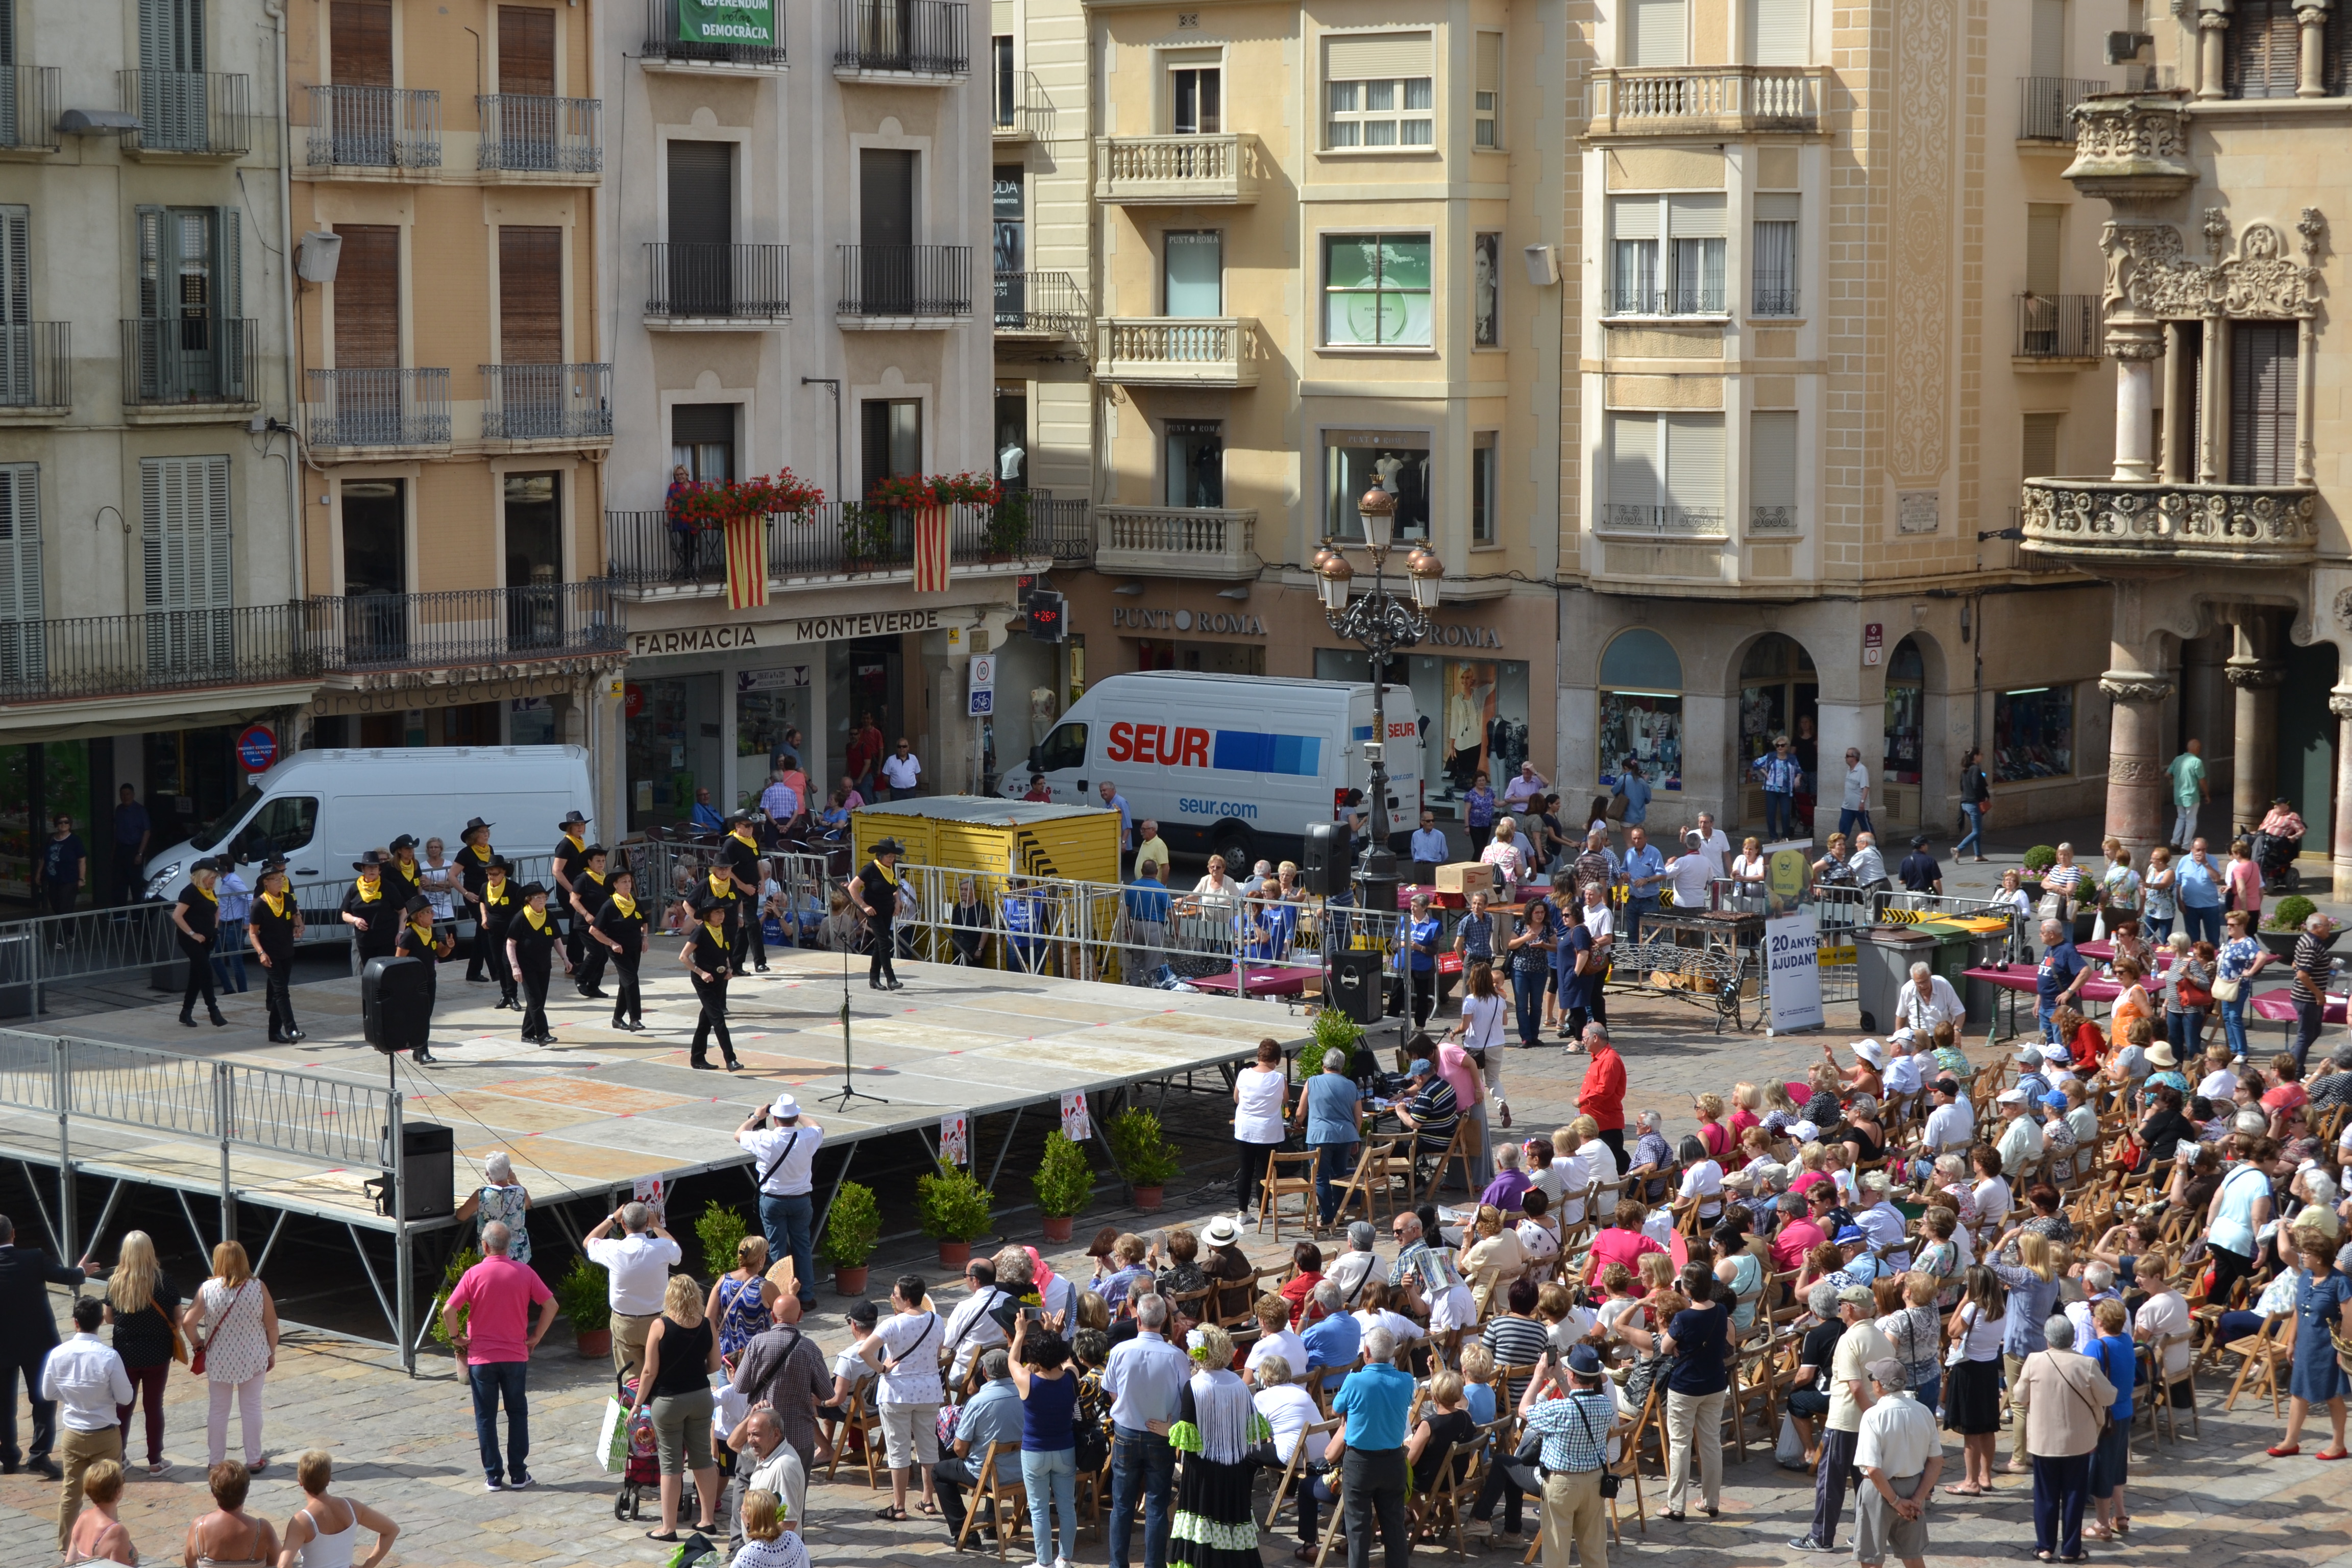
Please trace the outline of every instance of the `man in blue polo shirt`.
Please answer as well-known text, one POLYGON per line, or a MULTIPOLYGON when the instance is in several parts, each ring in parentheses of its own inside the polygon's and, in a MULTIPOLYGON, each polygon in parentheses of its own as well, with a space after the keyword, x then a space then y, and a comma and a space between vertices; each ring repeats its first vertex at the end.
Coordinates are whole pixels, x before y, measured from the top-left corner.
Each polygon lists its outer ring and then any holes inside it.
POLYGON ((2045 920, 2040 928, 2044 951, 2036 969, 2036 1016, 2045 1041, 2058 1043, 2053 1016, 2059 1005, 2073 1005, 2089 972, 2073 942, 2070 930, 2054 920, 2045 920))
POLYGON ((1639 942, 1642 922, 1645 915, 1654 915, 1659 908, 1660 888, 1666 876, 1665 859, 1657 848, 1647 842, 1644 829, 1635 826, 1629 829, 1629 847, 1623 858, 1622 875, 1629 888, 1624 914, 1628 942, 1639 942))
POLYGON ((1372 1535, 1376 1521, 1388 1568, 1406 1568, 1412 1552, 1406 1510, 1409 1479, 1403 1447, 1415 1384, 1411 1373, 1391 1364, 1397 1343, 1390 1329, 1373 1328, 1363 1334, 1363 1364, 1349 1374, 1331 1402, 1332 1415, 1344 1418, 1344 1426, 1328 1443, 1324 1458, 1340 1463, 1349 1568, 1370 1568, 1372 1535))
POLYGON ((2194 839, 2188 856, 2179 863, 2175 887, 2176 900, 2185 929, 2192 942, 2200 940, 2220 943, 2222 901, 2222 872, 2210 861, 2207 841, 2200 837, 2194 839))
POLYGON ((1129 947, 1128 976, 1133 984, 1152 984, 1163 965, 1167 925, 1171 898, 1160 878, 1160 864, 1148 858, 1139 864, 1135 879, 1128 883, 1122 897, 1127 922, 1126 941, 1129 947))

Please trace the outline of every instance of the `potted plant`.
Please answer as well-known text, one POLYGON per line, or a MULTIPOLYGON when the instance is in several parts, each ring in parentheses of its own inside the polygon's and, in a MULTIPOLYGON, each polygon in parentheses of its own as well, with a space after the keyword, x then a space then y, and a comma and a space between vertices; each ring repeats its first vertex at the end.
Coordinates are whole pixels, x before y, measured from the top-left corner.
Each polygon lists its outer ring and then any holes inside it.
POLYGON ((1024 490, 1008 490, 991 509, 985 536, 984 555, 991 563, 1007 562, 1020 554, 1027 541, 1031 525, 1029 495, 1024 490))
POLYGON ((2023 875, 2021 885, 2030 897, 2038 900, 2042 892, 2042 874, 2056 862, 2055 847, 2048 845, 2037 845, 2029 848, 2022 858, 2023 875))
POLYGON ((1336 1008, 1325 1007, 1314 1016, 1312 1040, 1298 1051, 1296 1060, 1299 1082, 1309 1082, 1321 1069, 1327 1051, 1337 1049, 1351 1053, 1364 1033, 1362 1027, 1336 1008))
POLYGON ((881 505, 845 505, 841 509, 839 523, 844 554, 850 572, 868 571, 890 555, 893 546, 893 527, 890 510, 881 505))
POLYGON ((446 1304, 447 1299, 466 1272, 482 1259, 478 1248, 467 1247, 455 1253, 446 1265, 442 1283, 434 1299, 431 1333, 436 1342, 452 1348, 470 1309, 457 1308, 454 1322, 446 1304))
POLYGON ((706 1274, 714 1278, 729 1273, 737 1266, 738 1247, 751 1228, 740 1210, 713 1202, 706 1206, 696 1222, 695 1230, 701 1246, 706 1274))
POLYGON ((1045 1239, 1050 1243, 1067 1243, 1071 1238, 1074 1216, 1082 1211, 1092 1196, 1093 1176, 1084 1150, 1056 1129, 1048 1134, 1041 1163, 1031 1179, 1043 1220, 1045 1239))
MULTIPOLYGON (((2303 931, 2304 923, 2317 909, 2313 900, 2300 894, 2292 894, 2282 899, 2273 905, 2255 935, 2264 947, 2280 959, 2291 960, 2303 931)), ((2323 951, 2333 949, 2345 929, 2339 925, 2322 939, 2323 951)))
POLYGON ((1147 1213, 1158 1212, 1163 1201, 1166 1183, 1181 1170, 1181 1149, 1167 1142, 1157 1113, 1140 1107, 1131 1107, 1111 1119, 1107 1131, 1113 1159, 1132 1190, 1137 1208, 1147 1213))
POLYGON ((575 1257, 571 1268, 557 1283, 554 1293, 562 1314, 572 1325, 580 1355, 590 1360, 610 1356, 612 1342, 608 1282, 605 1269, 583 1257, 575 1257))
POLYGON ((917 1192, 922 1233, 937 1241, 940 1267, 960 1270, 970 1261, 971 1242, 992 1233, 993 1193, 961 1167, 942 1163, 935 1173, 918 1178, 917 1192))
POLYGON ((878 1205, 872 1189, 861 1184, 843 1182, 828 1210, 824 1232, 815 1247, 818 1256, 835 1267, 836 1293, 863 1298, 866 1288, 868 1258, 879 1237, 880 1222, 878 1205))

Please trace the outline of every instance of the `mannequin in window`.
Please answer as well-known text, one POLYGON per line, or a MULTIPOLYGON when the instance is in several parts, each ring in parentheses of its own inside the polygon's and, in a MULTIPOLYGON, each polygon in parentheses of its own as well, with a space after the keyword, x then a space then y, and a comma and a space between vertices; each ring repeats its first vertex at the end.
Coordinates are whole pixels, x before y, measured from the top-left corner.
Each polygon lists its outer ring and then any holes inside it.
POLYGON ((1405 467, 1404 460, 1392 451, 1381 451, 1372 465, 1381 489, 1392 496, 1399 493, 1398 475, 1405 467))
POLYGON ((1020 488, 1025 465, 1025 448, 1017 439, 1008 439, 998 454, 999 479, 1006 488, 1020 488))

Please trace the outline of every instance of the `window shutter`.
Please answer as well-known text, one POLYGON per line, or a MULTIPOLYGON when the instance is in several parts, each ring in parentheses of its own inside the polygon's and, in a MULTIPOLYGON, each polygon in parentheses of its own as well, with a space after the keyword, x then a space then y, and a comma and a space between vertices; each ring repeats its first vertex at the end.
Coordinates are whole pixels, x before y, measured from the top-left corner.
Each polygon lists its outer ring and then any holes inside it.
POLYGON ((2065 45, 2069 16, 2067 0, 2033 0, 2031 48, 2031 76, 2054 79, 2064 76, 2065 45))
POLYGON ((1430 32, 1334 37, 1326 40, 1327 79, 1377 79, 1434 76, 1433 47, 1430 32))
POLYGON ((1721 195, 1678 195, 1669 196, 1669 232, 1672 238, 1722 238, 1727 235, 1725 200, 1721 195))
POLYGON ((219 260, 215 281, 219 316, 223 321, 242 320, 241 209, 234 207, 219 208, 219 260))
POLYGON ((498 6, 499 92, 505 94, 552 97, 555 93, 555 11, 541 6, 501 5, 498 6))
POLYGON ((29 206, 18 205, 0 205, 0 325, 17 327, 29 323, 29 206))
POLYGON ((1720 516, 1723 505, 1723 426, 1721 415, 1674 414, 1667 418, 1666 501, 1676 509, 1720 516))
POLYGON ((231 604, 231 524, 227 456, 142 459, 142 499, 147 606, 152 611, 223 607, 231 604))
POLYGON ((2289 0, 2238 0, 2224 35, 2225 93, 2236 99, 2293 98, 2298 86, 2300 26, 2289 0))
POLYGON ((675 244, 732 244, 732 142, 673 138, 667 145, 669 241, 675 244))
POLYGON ((1484 93, 1495 93, 1499 91, 1503 35, 1493 32, 1481 32, 1475 37, 1475 90, 1484 93))
POLYGON ((2021 445, 2022 478, 2031 479, 2055 475, 2059 468, 2058 437, 2060 415, 2052 413, 2029 413, 2022 416, 2021 445))
POLYGON ((1756 222, 1798 222, 1801 216, 1801 196, 1795 193, 1760 193, 1753 198, 1752 216, 1756 222))
POLYGON ((499 228, 500 363, 509 364, 557 363, 562 359, 562 232, 559 226, 510 226, 499 228))
POLYGON ((1685 0, 1631 0, 1630 7, 1620 15, 1631 15, 1632 36, 1622 47, 1626 65, 1636 67, 1677 67, 1686 64, 1685 25, 1685 0))
POLYGON ((1747 0, 1746 15, 1748 54, 1752 64, 1771 67, 1790 67, 1807 64, 1810 51, 1808 0, 1747 0))
POLYGON ((1660 205, 1654 197, 1632 196, 1611 198, 1611 216, 1612 237, 1618 239, 1654 239, 1658 237, 1660 205))
POLYGON ((2061 240, 2063 207, 2053 204, 2029 204, 2027 210, 2025 242, 2025 288, 2028 292, 2046 298, 2061 292, 2061 240))
POLYGON ((388 0, 333 0, 331 10, 330 71, 331 83, 341 86, 391 88, 394 82, 392 54, 392 7, 388 0))
POLYGON ((392 225, 338 225, 334 231, 344 239, 332 293, 335 364, 338 369, 394 368, 400 364, 399 229, 392 225))
POLYGON ((0 622, 37 622, 44 617, 44 599, 38 515, 38 468, 35 463, 0 464, 0 622))
POLYGON ((2294 471, 2295 383, 2298 350, 2295 323, 2238 321, 2231 327, 2231 445, 2228 483, 2246 485, 2278 485, 2290 482, 2294 471))
POLYGON ((1793 411, 1757 411, 1750 415, 1749 447, 1750 502, 1753 507, 1793 507, 1796 502, 1797 444, 1797 414, 1793 411))
POLYGON ((1659 422, 1654 413, 1620 412, 1610 414, 1609 490, 1608 500, 1610 507, 1653 508, 1660 504, 1663 489, 1658 456, 1659 422))
POLYGON ((139 309, 142 319, 159 320, 169 314, 163 282, 163 251, 165 212, 163 207, 142 205, 135 209, 139 309))

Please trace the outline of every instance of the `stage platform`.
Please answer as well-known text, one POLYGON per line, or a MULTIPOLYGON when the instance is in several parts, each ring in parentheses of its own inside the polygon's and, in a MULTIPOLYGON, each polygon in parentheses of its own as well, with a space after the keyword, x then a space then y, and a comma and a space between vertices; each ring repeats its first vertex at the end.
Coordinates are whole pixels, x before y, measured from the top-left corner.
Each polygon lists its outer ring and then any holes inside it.
MULTIPOLYGON (((900 992, 870 990, 863 957, 853 960, 847 985, 857 1088, 889 1101, 856 1100, 847 1110, 817 1102, 843 1083, 842 955, 800 950, 772 951, 770 973, 738 978, 730 991, 730 1026, 743 1072, 694 1071, 688 1054, 698 1009, 671 938, 657 938, 644 964, 646 1035, 610 1028, 611 1002, 585 999, 559 974, 548 1011, 560 1043, 542 1048, 518 1040, 520 1014, 495 1009, 496 986, 466 983, 462 962, 441 969, 430 1067, 386 1058, 364 1044, 356 980, 298 986, 292 998, 306 1040, 268 1046, 261 989, 224 998, 228 1027, 182 1027, 175 1002, 73 1019, 68 1029, 16 1032, 20 1044, 47 1033, 171 1055, 73 1077, 70 1153, 78 1173, 213 1196, 226 1184, 239 1201, 375 1231, 396 1231, 362 1186, 378 1169, 226 1142, 170 1108, 215 1060, 306 1076, 311 1121, 337 1113, 314 1089, 321 1079, 376 1093, 350 1101, 353 1115, 379 1116, 388 1081, 401 1091, 403 1119, 453 1127, 462 1197, 488 1152, 504 1149, 540 1206, 582 1197, 601 1205, 644 1176, 678 1177, 747 1163, 732 1131, 752 1110, 788 1088, 823 1125, 829 1146, 916 1131, 931 1140, 943 1112, 987 1113, 1232 1065, 1269 1036, 1292 1048, 1311 1036, 1307 1017, 1293 1006, 900 960, 900 992), (153 1105, 136 1126, 121 1120, 124 1106, 153 1105)), ((42 1084, 0 1070, 0 1156, 53 1169, 59 1164, 58 1122, 42 1084)), ((973 1139, 981 1175, 993 1153, 973 1139)))

